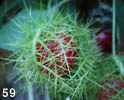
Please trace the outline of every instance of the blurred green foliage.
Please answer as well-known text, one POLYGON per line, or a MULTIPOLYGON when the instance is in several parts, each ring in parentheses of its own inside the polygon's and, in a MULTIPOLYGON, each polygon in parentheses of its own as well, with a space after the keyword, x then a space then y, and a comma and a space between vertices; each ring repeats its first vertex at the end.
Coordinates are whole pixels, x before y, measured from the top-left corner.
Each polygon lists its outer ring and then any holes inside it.
POLYGON ((38 0, 13 0, 15 1, 9 0, 3 0, 3 1, 0 5, 0 26, 1 26, 5 23, 7 23, 5 22, 9 19, 6 17, 11 17, 11 18, 17 14, 23 7, 24 9, 24 2, 25 2, 27 6, 32 4, 33 3, 37 1, 38 0))
POLYGON ((118 47, 120 51, 121 49, 122 53, 124 49, 124 42, 123 44, 124 40, 124 0, 116 0, 116 13, 117 25, 116 23, 117 29, 118 27, 120 32, 117 32, 117 34, 119 37, 119 47, 118 47))
POLYGON ((116 0, 116 6, 117 4, 116 8, 116 12, 117 20, 119 23, 120 28, 121 32, 123 32, 124 34, 124 2, 121 0, 116 0))
MULTIPOLYGON (((16 26, 16 24, 11 20, 14 20, 18 18, 19 19, 22 21, 25 21, 20 17, 25 16, 25 17, 29 14, 25 11, 27 10, 24 10, 25 6, 26 3, 26 6, 30 6, 38 0, 14 0, 12 3, 12 0, 4 0, 0 5, 0 48, 6 49, 8 50, 12 50, 12 51, 16 49, 12 46, 13 44, 11 43, 17 39, 15 38, 19 38, 21 37, 18 31, 19 30, 16 26)), ((37 10, 36 11, 32 11, 33 13, 35 13, 33 12, 38 13, 37 10)), ((36 4, 35 5, 36 7, 36 4)))

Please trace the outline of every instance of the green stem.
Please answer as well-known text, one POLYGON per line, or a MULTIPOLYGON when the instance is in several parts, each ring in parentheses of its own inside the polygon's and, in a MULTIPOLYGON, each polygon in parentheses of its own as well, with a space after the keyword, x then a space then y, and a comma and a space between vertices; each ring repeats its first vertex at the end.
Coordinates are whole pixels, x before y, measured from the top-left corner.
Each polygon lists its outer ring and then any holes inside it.
POLYGON ((112 44, 113 42, 112 48, 113 46, 112 50, 113 48, 113 56, 115 63, 116 61, 117 66, 119 66, 120 70, 120 71, 123 75, 124 71, 124 67, 123 63, 119 60, 118 56, 116 56, 116 49, 115 42, 115 38, 116 24, 116 0, 113 0, 113 40, 112 44))
POLYGON ((33 95, 33 88, 30 82, 29 81, 28 92, 28 100, 34 100, 33 95))
POLYGON ((45 84, 45 89, 46 93, 45 96, 45 100, 50 100, 48 88, 48 84, 45 84))
POLYGON ((117 55, 116 54, 115 39, 115 33, 116 21, 116 2, 117 1, 113 0, 113 33, 112 37, 113 35, 112 39, 113 37, 112 44, 112 48, 113 56, 117 55))
MULTIPOLYGON (((34 100, 33 93, 33 89, 32 85, 30 81, 28 81, 28 100, 34 100)), ((29 80, 31 78, 30 75, 31 72, 29 71, 28 70, 27 75, 29 76, 29 80)))

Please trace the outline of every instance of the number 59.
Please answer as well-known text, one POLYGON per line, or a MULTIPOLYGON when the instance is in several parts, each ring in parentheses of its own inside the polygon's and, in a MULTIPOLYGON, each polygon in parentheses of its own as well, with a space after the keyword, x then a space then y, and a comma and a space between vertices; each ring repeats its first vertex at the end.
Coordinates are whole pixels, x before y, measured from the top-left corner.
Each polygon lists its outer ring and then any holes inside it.
POLYGON ((2 96, 4 97, 8 97, 9 93, 10 95, 10 97, 15 97, 15 93, 16 95, 15 90, 16 89, 12 88, 10 90, 7 88, 3 88, 3 90, 2 94, 3 92, 2 96))

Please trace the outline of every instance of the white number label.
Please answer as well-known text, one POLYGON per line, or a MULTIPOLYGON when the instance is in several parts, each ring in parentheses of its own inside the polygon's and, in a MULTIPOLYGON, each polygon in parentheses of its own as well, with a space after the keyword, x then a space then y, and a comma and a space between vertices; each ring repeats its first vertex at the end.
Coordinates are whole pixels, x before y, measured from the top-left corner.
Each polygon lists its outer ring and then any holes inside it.
POLYGON ((3 97, 8 97, 8 88, 3 88, 3 97))
POLYGON ((15 93, 16 95, 15 90, 14 88, 11 88, 9 92, 10 92, 10 97, 15 97, 15 93))
POLYGON ((14 88, 11 88, 10 90, 7 88, 3 88, 3 92, 2 96, 4 97, 8 97, 9 93, 10 95, 10 97, 15 97, 16 93, 14 88))

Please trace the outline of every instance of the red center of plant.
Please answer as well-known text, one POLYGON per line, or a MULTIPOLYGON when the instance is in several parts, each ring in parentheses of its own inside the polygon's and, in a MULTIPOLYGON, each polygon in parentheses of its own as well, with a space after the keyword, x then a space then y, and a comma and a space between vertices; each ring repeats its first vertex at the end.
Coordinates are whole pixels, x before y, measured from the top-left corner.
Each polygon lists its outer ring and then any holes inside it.
MULTIPOLYGON (((102 82, 102 85, 105 85, 106 90, 105 90, 101 88, 98 90, 98 96, 99 100, 111 100, 113 96, 115 96, 117 97, 113 100, 118 100, 118 97, 123 98, 123 93, 121 93, 117 96, 115 95, 119 93, 119 91, 124 89, 124 82, 122 82, 122 81, 120 78, 115 81, 110 81, 106 82, 106 85, 105 82, 102 82)), ((111 79, 111 78, 110 77, 110 79, 111 79)))
POLYGON ((103 29, 96 33, 96 36, 98 36, 97 40, 98 44, 102 49, 103 52, 107 53, 111 53, 112 51, 112 33, 111 29, 105 29, 103 30, 103 29))
POLYGON ((69 68, 70 70, 73 66, 76 60, 77 53, 76 46, 72 41, 71 43, 71 36, 69 36, 64 33, 57 33, 56 36, 57 38, 54 40, 45 41, 44 44, 46 46, 41 45, 41 43, 37 43, 37 53, 36 58, 37 56, 37 61, 43 63, 39 67, 41 71, 46 73, 47 74, 53 75, 51 74, 50 74, 49 70, 48 70, 42 67, 45 66, 47 67, 54 72, 57 71, 57 74, 62 75, 64 75, 69 72, 69 68))

